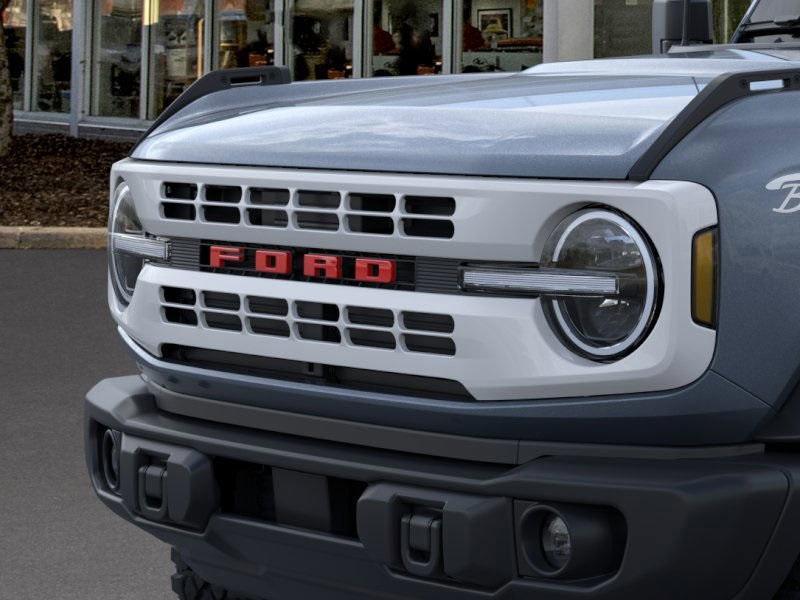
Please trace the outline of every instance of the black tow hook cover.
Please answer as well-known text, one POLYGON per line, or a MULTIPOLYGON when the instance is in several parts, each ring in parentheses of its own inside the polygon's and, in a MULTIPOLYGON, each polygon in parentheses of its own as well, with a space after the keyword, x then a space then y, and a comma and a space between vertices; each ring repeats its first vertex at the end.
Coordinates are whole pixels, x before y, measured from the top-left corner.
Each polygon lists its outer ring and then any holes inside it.
POLYGON ((406 514, 401 521, 400 545, 401 559, 406 570, 411 574, 422 577, 433 577, 442 574, 442 517, 433 513, 426 514, 406 514))
POLYGON ((144 440, 125 434, 123 438, 120 459, 120 494, 128 509, 152 521, 163 522, 194 529, 204 529, 211 515, 219 508, 219 494, 213 471, 213 463, 204 454, 188 448, 144 440))
POLYGON ((138 483, 137 487, 138 497, 138 504, 140 512, 147 518, 152 520, 161 521, 167 518, 168 507, 166 501, 166 468, 161 466, 149 465, 138 468, 138 483))
POLYGON ((369 555, 376 561, 399 571, 426 578, 447 577, 463 583, 490 588, 496 588, 513 579, 516 573, 512 509, 512 502, 509 498, 477 496, 385 483, 369 486, 359 500, 357 510, 357 524, 359 537, 369 555))

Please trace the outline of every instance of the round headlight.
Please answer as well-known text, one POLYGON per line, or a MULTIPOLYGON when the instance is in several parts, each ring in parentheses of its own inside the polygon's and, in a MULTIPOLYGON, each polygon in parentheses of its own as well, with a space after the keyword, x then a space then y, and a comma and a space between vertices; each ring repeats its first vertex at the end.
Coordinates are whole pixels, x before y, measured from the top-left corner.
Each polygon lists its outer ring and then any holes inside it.
POLYGON ((131 250, 129 243, 137 238, 145 239, 145 233, 135 209, 133 198, 128 185, 123 183, 116 189, 109 226, 109 248, 110 254, 109 261, 114 288, 121 302, 127 305, 131 300, 139 274, 145 264, 145 257, 131 250))
POLYGON ((573 350, 595 360, 612 360, 630 352, 644 340, 654 319, 658 303, 659 285, 658 267, 654 252, 645 237, 633 223, 618 213, 604 209, 585 209, 570 215, 554 231, 544 249, 541 267, 593 274, 602 273, 616 277, 619 283, 617 292, 603 295, 543 297, 543 305, 551 324, 556 331, 573 350))

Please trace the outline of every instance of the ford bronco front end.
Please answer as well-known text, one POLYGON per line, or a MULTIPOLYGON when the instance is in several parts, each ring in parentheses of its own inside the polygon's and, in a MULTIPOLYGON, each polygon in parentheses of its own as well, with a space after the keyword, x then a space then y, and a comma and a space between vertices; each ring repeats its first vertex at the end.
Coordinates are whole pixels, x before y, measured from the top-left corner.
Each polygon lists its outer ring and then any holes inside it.
POLYGON ((800 204, 800 62, 767 53, 713 48, 655 57, 546 65, 515 75, 504 74, 290 84, 279 67, 213 73, 173 108, 111 174, 108 296, 111 313, 142 374, 100 382, 86 400, 87 460, 96 494, 116 513, 173 546, 178 569, 172 585, 181 598, 773 598, 796 598, 800 519, 800 425, 797 213, 800 204))

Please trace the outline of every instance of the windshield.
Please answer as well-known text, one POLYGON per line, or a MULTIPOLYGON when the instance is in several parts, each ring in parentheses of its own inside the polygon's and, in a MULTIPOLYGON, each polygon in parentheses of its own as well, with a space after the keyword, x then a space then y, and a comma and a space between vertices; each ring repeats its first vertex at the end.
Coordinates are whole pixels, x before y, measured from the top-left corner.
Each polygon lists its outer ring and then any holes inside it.
POLYGON ((759 0, 756 5, 748 21, 752 24, 780 21, 788 18, 800 19, 800 0, 759 0))
POLYGON ((769 44, 788 43, 797 44, 800 40, 800 0, 757 0, 751 10, 749 15, 741 25, 736 35, 732 41, 736 43, 754 43, 769 44))

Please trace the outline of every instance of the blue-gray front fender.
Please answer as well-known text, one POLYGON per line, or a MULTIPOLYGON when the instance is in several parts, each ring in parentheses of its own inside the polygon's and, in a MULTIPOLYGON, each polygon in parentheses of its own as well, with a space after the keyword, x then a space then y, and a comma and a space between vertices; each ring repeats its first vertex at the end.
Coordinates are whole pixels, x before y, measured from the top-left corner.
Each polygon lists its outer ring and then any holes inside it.
POLYGON ((694 181, 713 191, 718 203, 720 238, 720 280, 717 348, 712 370, 745 389, 777 410, 782 406, 798 382, 800 359, 800 312, 798 308, 800 285, 800 212, 776 212, 792 191, 791 187, 780 189, 783 182, 770 183, 793 174, 800 183, 800 92, 780 92, 753 96, 730 104, 705 121, 675 147, 653 174, 653 178, 694 181))

